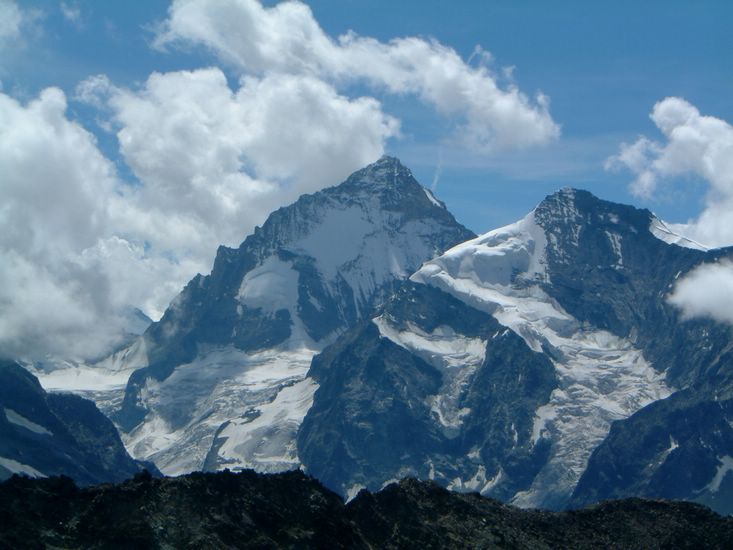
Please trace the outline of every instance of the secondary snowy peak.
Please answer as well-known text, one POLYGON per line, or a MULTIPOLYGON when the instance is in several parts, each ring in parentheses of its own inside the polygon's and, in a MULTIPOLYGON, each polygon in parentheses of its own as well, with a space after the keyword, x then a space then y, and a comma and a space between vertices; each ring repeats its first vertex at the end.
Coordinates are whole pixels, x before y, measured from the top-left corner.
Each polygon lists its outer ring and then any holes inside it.
POLYGON ((679 225, 666 223, 648 210, 601 200, 586 191, 570 188, 564 188, 545 198, 535 209, 536 218, 547 233, 553 248, 567 248, 580 245, 581 233, 588 232, 592 233, 602 229, 613 251, 617 256, 621 253, 620 238, 625 235, 642 245, 646 244, 650 236, 665 243, 700 251, 707 251, 709 248, 685 236, 679 225))
MULTIPOLYGON (((576 205, 576 191, 564 190, 544 201, 536 210, 519 222, 491 232, 453 248, 441 256, 426 263, 411 279, 416 282, 431 285, 492 316, 523 339, 533 351, 547 354, 555 365, 558 387, 552 392, 549 402, 536 409, 533 442, 546 438, 551 444, 549 459, 530 487, 514 496, 513 503, 526 506, 556 506, 568 499, 581 475, 592 451, 605 437, 612 421, 628 417, 646 404, 670 395, 663 376, 654 371, 631 342, 605 331, 586 326, 571 315, 544 290, 551 285, 553 275, 548 266, 547 243, 553 243, 555 256, 565 261, 573 257, 564 247, 578 247, 588 214, 576 205), (537 224, 538 217, 551 231, 547 232, 537 224)), ((612 259, 612 267, 623 265, 623 256, 619 250, 612 259)), ((608 219, 613 225, 622 223, 617 217, 608 219)))
MULTIPOLYGON (((716 349, 725 350, 731 338, 710 323, 684 321, 664 299, 677 277, 705 261, 715 261, 715 254, 669 244, 650 232, 651 212, 604 201, 584 191, 565 189, 547 197, 524 219, 458 245, 426 263, 411 277, 411 283, 394 296, 370 325, 361 325, 313 360, 311 372, 321 387, 299 433, 298 451, 308 471, 347 495, 362 487, 377 488, 391 479, 407 475, 430 478, 455 489, 476 491, 521 505, 559 508, 568 504, 593 454, 607 439, 611 426, 618 426, 685 386, 718 368, 708 362, 715 354, 699 342, 715 342, 716 349)), ((587 483, 589 493, 608 489, 593 485, 615 477, 612 469, 618 456, 605 451, 595 463, 602 472, 587 483)), ((715 468, 705 482, 716 488, 715 468)), ((636 455, 622 459, 635 464, 636 455)), ((720 457, 731 454, 720 447, 720 457)))
POLYGON ((599 253, 608 258, 614 258, 611 266, 622 267, 624 250, 622 250, 624 237, 630 237, 632 241, 641 242, 647 241, 651 236, 649 229, 652 216, 649 211, 601 200, 587 191, 570 188, 565 188, 544 199, 533 211, 535 221, 545 232, 549 246, 548 253, 552 256, 551 260, 560 263, 566 263, 576 254, 575 250, 580 246, 589 245, 600 246, 599 253))
POLYGON ((311 358, 344 331, 369 314, 424 262, 474 235, 458 223, 439 201, 423 188, 396 158, 385 157, 351 175, 343 184, 299 198, 294 204, 277 210, 236 249, 220 247, 211 275, 195 277, 173 302, 159 323, 153 324, 144 337, 150 365, 132 374, 121 410, 116 419, 127 433, 126 442, 134 454, 155 460, 165 473, 180 473, 204 467, 254 468, 270 471, 298 467, 294 435, 311 402, 316 385, 305 378, 311 358))

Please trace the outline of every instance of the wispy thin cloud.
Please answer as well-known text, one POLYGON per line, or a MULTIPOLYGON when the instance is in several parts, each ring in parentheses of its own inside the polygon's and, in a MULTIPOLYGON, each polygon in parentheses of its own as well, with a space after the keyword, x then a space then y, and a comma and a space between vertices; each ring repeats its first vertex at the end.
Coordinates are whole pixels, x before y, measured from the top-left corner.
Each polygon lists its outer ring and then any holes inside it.
POLYGON ((83 20, 80 6, 76 3, 61 2, 59 8, 64 19, 78 29, 83 28, 83 20))

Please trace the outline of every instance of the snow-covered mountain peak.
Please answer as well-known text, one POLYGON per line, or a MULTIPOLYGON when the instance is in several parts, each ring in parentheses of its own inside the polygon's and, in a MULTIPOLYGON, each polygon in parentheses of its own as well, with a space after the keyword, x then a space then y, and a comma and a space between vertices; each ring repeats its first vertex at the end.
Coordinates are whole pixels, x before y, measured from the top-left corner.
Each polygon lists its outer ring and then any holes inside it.
POLYGON ((635 224, 642 218, 647 218, 650 213, 645 210, 640 210, 633 207, 603 200, 584 190, 569 187, 565 187, 546 197, 537 206, 535 210, 539 223, 544 226, 559 225, 590 225, 599 223, 604 224, 613 224, 621 227, 635 224))
POLYGON ((381 188, 397 187, 401 185, 416 183, 411 171, 406 167, 395 157, 384 155, 377 161, 353 173, 345 182, 347 187, 364 186, 364 187, 381 188))
MULTIPOLYGON (((244 248, 255 249, 259 258, 263 259, 283 248, 297 252, 303 240, 322 242, 321 250, 329 249, 329 255, 337 249, 355 248, 366 233, 370 233, 372 228, 393 233, 400 232, 406 223, 417 220, 453 227, 458 225, 443 203, 435 198, 432 193, 417 182, 410 171, 397 158, 385 156, 353 174, 342 183, 315 193, 301 196, 295 203, 277 210, 243 242, 238 251, 222 247, 216 261, 230 261, 231 256, 240 254, 244 248)), ((308 251, 315 252, 314 246, 307 246, 308 251)), ((469 238, 471 233, 464 229, 464 235, 469 238)))
POLYGON ((220 247, 211 275, 193 279, 161 318, 146 333, 149 366, 132 374, 117 421, 125 429, 127 445, 135 455, 153 459, 165 473, 179 473, 202 467, 251 467, 267 470, 298 467, 294 436, 317 386, 305 377, 312 357, 382 303, 420 265, 450 247, 474 236, 416 181, 409 170, 393 157, 385 157, 351 175, 344 183, 299 198, 295 203, 277 210, 236 249, 220 247))
POLYGON ((223 271, 233 274, 232 265, 241 264, 241 258, 249 257, 237 290, 238 314, 242 316, 242 309, 257 310, 270 316, 286 310, 295 329, 299 325, 298 318, 311 339, 317 342, 327 335, 322 329, 326 327, 332 332, 342 330, 372 306, 372 301, 388 289, 382 287, 392 281, 406 278, 424 261, 437 255, 450 245, 474 235, 458 224, 445 207, 414 179, 411 172, 395 158, 386 156, 353 174, 344 183, 301 198, 293 204, 275 211, 260 229, 244 241, 238 250, 221 249, 211 277, 223 271), (319 318, 325 315, 331 319, 326 322, 319 318))
POLYGON ((559 282, 565 288, 570 282, 564 278, 567 266, 583 265, 586 279, 595 277, 594 269, 601 272, 625 270, 624 246, 631 250, 639 245, 631 242, 641 236, 642 223, 648 212, 604 202, 584 191, 564 189, 547 198, 522 220, 459 245, 427 263, 411 277, 412 281, 435 287, 474 308, 490 314, 501 324, 523 339, 534 352, 547 354, 554 366, 558 386, 552 393, 549 401, 535 411, 532 441, 536 446, 543 438, 552 443, 547 462, 529 487, 514 496, 514 502, 524 506, 555 506, 567 499, 578 480, 593 449, 606 435, 612 421, 628 417, 646 404, 670 394, 663 375, 655 371, 632 341, 578 319, 562 305, 553 289, 559 282), (591 254, 586 262, 586 252, 590 248, 591 254))

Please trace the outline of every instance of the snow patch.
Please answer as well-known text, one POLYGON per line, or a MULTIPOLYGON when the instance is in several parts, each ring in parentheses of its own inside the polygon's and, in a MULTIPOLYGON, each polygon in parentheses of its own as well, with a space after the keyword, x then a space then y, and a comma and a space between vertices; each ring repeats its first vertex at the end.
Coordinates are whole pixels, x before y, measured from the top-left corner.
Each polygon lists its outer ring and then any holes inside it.
POLYGON ((408 330, 402 331, 395 328, 385 316, 379 316, 372 320, 379 330, 381 336, 388 339, 418 356, 440 369, 452 369, 470 366, 478 366, 485 360, 486 341, 479 338, 472 338, 456 333, 454 329, 446 325, 437 326, 434 331, 427 333, 411 322, 407 323, 408 330))
POLYGON ((727 455, 722 457, 718 457, 718 461, 720 462, 715 475, 709 484, 703 489, 713 493, 717 493, 723 480, 729 472, 733 471, 733 457, 727 455))
POLYGON ((612 248, 617 260, 615 267, 619 268, 623 267, 623 257, 621 245, 621 235, 607 231, 605 233, 608 238, 612 248))
POLYGON ((4 408, 5 415, 8 421, 16 425, 38 434, 43 435, 53 435, 51 431, 40 425, 27 419, 13 410, 12 409, 4 408))
POLYGON ((425 194, 432 204, 441 208, 445 208, 444 205, 439 202, 434 196, 431 191, 426 188, 422 188, 425 194))
POLYGON ((275 256, 270 256, 263 263, 245 274, 239 289, 237 297, 239 303, 251 309, 262 308, 263 312, 272 313, 284 309, 291 311, 291 314, 296 312, 298 299, 298 274, 292 267, 290 263, 281 260, 275 256))
POLYGON ((535 412, 533 424, 531 440, 534 446, 538 443, 541 438, 550 436, 547 427, 548 422, 553 421, 556 417, 556 410, 552 405, 547 404, 538 408, 535 412))
POLYGON ((300 464, 297 454, 296 442, 297 432, 306 414, 312 405, 314 393, 319 386, 312 379, 308 378, 280 390, 272 401, 250 410, 256 413, 256 417, 234 419, 227 423, 216 437, 224 440, 218 450, 219 463, 221 467, 227 467, 235 470, 251 468, 261 472, 274 472, 297 468, 300 464))
POLYGON ((377 327, 381 336, 386 338, 414 354, 439 369, 443 375, 443 383, 439 392, 428 399, 428 404, 444 429, 446 436, 450 437, 457 436, 465 416, 470 413, 470 409, 459 406, 477 368, 484 362, 487 341, 476 338, 470 338, 457 333, 449 326, 438 326, 432 333, 427 333, 408 321, 407 330, 401 331, 395 328, 385 316, 379 316, 372 321, 377 327))
POLYGON ((26 475, 33 478, 43 478, 47 477, 46 475, 31 466, 23 464, 15 460, 3 457, 0 457, 0 467, 2 467, 14 474, 26 475))
POLYGON ((352 289, 355 309, 360 315, 376 290, 385 283, 396 278, 405 278, 427 258, 435 256, 439 251, 432 244, 438 229, 435 223, 422 220, 403 221, 403 214, 382 208, 379 196, 366 195, 358 197, 358 201, 332 202, 327 210, 313 214, 315 220, 304 236, 295 239, 286 246, 293 253, 307 255, 317 260, 315 266, 322 275, 327 288, 331 289, 334 296, 340 296, 344 282, 352 289))
POLYGON ((501 466, 494 477, 487 478, 485 466, 482 464, 478 465, 476 473, 470 478, 466 480, 456 478, 448 484, 448 489, 460 492, 478 492, 485 496, 489 494, 493 488, 497 486, 502 480, 505 474, 501 466))
POLYGON ((331 280, 335 278, 343 265, 355 259, 359 252, 359 246, 375 228, 373 221, 369 219, 368 213, 358 205, 344 207, 340 205, 333 207, 322 214, 318 224, 307 235, 290 246, 294 251, 304 253, 318 260, 318 268, 327 279, 331 280))
POLYGON ((354 499, 358 495, 360 491, 366 488, 363 484, 354 484, 347 490, 346 495, 346 503, 347 503, 354 499))

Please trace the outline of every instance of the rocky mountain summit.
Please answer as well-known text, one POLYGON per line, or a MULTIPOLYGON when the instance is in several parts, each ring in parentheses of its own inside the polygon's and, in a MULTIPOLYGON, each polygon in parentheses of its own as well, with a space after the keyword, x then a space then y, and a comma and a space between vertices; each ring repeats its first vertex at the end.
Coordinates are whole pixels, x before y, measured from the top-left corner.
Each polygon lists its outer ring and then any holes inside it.
POLYGON ((375 494, 365 491, 347 504, 315 480, 298 472, 264 475, 248 471, 240 473, 193 474, 177 478, 155 479, 142 474, 124 484, 78 489, 68 477, 36 480, 17 477, 0 484, 0 548, 217 548, 452 548, 571 549, 616 548, 650 550, 660 548, 729 548, 733 537, 733 519, 719 516, 701 505, 634 499, 606 503, 578 511, 559 513, 522 510, 473 494, 454 494, 433 483, 408 480, 396 483, 375 494))
MULTIPOLYGON (((301 198, 292 205, 277 210, 236 249, 220 247, 210 276, 196 276, 173 302, 159 322, 153 324, 135 345, 144 351, 146 364, 130 376, 122 406, 113 417, 123 430, 127 446, 135 456, 152 460, 167 474, 203 469, 254 467, 269 472, 299 467, 294 438, 318 384, 306 376, 312 357, 361 319, 367 317, 420 265, 446 249, 473 236, 412 175, 397 159, 386 157, 357 172, 340 185, 301 198)), ((136 362, 140 354, 128 352, 136 362)))

